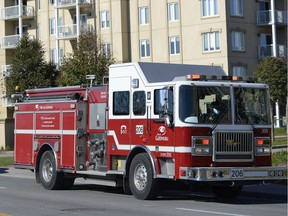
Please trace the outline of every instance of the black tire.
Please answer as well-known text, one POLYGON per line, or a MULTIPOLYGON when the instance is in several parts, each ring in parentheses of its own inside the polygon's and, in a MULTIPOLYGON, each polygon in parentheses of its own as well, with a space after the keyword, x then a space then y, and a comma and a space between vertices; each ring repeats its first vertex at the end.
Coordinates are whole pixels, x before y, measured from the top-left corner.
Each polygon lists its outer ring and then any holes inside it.
POLYGON ((236 186, 229 187, 229 186, 224 187, 218 186, 213 186, 213 192, 217 198, 231 199, 235 198, 239 195, 242 190, 243 186, 241 185, 236 186))
POLYGON ((45 189, 52 190, 54 190, 61 189, 61 188, 63 184, 63 173, 61 173, 57 172, 55 159, 52 151, 46 151, 42 156, 40 162, 39 171, 40 177, 40 181, 42 185, 45 189))
POLYGON ((129 183, 129 178, 125 176, 123 179, 123 192, 127 195, 132 195, 132 193, 129 183))
POLYGON ((142 153, 137 155, 133 158, 133 159, 130 166, 129 173, 129 183, 131 191, 135 198, 142 200, 147 200, 156 198, 157 194, 158 194, 157 179, 153 179, 153 171, 151 162, 149 157, 146 153, 142 153))

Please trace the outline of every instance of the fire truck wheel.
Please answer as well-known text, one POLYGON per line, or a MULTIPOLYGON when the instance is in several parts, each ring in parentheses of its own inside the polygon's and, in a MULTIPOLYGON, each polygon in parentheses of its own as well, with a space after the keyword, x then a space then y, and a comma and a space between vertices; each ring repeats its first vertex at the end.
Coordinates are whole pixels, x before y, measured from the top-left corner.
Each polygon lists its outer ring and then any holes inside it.
POLYGON ((216 196, 218 198, 225 198, 223 199, 231 198, 235 198, 239 195, 242 190, 243 186, 242 185, 238 186, 240 185, 236 186, 230 187, 229 186, 225 187, 217 186, 213 186, 213 192, 216 196))
POLYGON ((46 151, 42 156, 40 162, 39 172, 40 174, 40 181, 43 186, 45 189, 54 190, 60 189, 63 184, 63 177, 62 173, 57 172, 56 168, 56 164, 54 156, 52 152, 53 151, 46 151))
POLYGON ((135 197, 135 198, 143 200, 148 199, 154 199, 157 195, 158 190, 157 185, 157 180, 153 178, 153 172, 152 165, 150 161, 149 157, 146 153, 142 153, 135 156, 131 163, 129 173, 129 182, 132 193, 135 197))

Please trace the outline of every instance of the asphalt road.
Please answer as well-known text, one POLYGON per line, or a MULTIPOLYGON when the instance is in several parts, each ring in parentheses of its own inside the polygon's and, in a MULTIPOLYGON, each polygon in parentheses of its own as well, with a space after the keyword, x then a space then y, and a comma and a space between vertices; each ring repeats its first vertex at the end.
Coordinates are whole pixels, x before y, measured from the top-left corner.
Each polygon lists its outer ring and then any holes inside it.
POLYGON ((158 216, 156 215, 175 216, 215 216, 219 215, 228 216, 269 216, 273 215, 278 216, 287 216, 287 185, 280 185, 260 186, 260 189, 247 188, 236 200, 224 200, 216 199, 211 193, 196 193, 181 191, 170 191, 162 194, 157 200, 151 201, 146 201, 136 200, 133 196, 125 195, 119 189, 90 185, 91 181, 78 180, 72 190, 56 191, 50 191, 46 190, 40 185, 35 182, 33 173, 26 170, 16 170, 12 168, 0 168, 0 216, 6 215, 21 216, 54 216, 72 215, 78 216, 95 215, 100 216, 104 215, 131 216, 158 216))

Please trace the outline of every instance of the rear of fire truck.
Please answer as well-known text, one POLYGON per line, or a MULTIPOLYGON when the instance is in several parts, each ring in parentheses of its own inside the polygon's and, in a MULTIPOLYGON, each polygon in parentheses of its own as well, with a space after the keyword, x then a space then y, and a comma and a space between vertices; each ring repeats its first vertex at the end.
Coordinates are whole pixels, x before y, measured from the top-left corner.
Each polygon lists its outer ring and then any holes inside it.
POLYGON ((181 165, 179 173, 180 179, 211 185, 216 196, 221 197, 235 197, 241 192, 243 185, 264 183, 287 178, 287 167, 273 167, 271 158, 272 154, 272 123, 269 93, 269 89, 267 85, 254 83, 249 79, 244 81, 239 77, 226 77, 224 81, 221 77, 214 77, 209 82, 207 76, 199 76, 189 75, 185 77, 190 83, 183 82, 177 85, 178 93, 174 100, 176 100, 179 107, 179 121, 174 122, 176 125, 181 126, 182 134, 188 134, 188 140, 184 138, 181 142, 191 142, 192 149, 191 156, 186 157, 187 165, 181 165))

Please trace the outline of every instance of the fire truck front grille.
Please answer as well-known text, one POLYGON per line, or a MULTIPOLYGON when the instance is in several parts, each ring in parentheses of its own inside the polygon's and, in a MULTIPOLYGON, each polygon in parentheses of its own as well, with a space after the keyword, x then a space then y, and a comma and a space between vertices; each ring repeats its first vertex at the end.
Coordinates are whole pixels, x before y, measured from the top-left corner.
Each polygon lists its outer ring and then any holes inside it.
POLYGON ((252 161, 253 159, 253 133, 251 132, 216 132, 214 135, 214 149, 213 160, 216 161, 224 161, 222 162, 235 161, 233 162, 242 161, 252 161))

